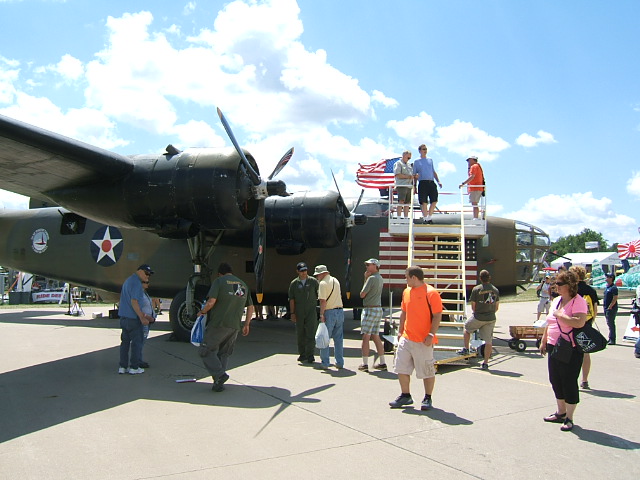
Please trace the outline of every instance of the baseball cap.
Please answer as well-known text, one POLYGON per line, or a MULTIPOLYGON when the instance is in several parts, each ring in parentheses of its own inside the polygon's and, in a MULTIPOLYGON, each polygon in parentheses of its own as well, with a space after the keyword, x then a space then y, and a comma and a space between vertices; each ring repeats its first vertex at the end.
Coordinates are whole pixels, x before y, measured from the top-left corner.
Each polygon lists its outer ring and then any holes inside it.
POLYGON ((611 278, 615 278, 615 274, 610 272, 609 272, 605 274, 606 277, 611 278))
POLYGON ((371 258, 363 263, 368 264, 372 264, 378 267, 380 267, 380 263, 378 259, 372 258, 371 258))
POLYGON ((303 262, 299 262, 296 267, 297 271, 307 271, 308 269, 308 268, 307 264, 303 262))
POLYGON ((471 156, 467 158, 466 161, 467 161, 471 159, 476 160, 477 162, 478 158, 477 156, 471 156))
POLYGON ((150 266, 151 265, 146 264, 142 264, 136 269, 138 270, 142 270, 150 274, 150 275, 155 273, 150 266))

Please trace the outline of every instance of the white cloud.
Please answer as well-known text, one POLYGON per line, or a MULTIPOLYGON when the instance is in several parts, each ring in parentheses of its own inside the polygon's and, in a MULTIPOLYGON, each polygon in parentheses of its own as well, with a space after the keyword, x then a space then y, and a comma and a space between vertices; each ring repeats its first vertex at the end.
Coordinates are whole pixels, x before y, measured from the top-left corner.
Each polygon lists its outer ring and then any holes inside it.
POLYGON ((392 98, 388 97, 382 92, 377 90, 373 90, 371 97, 372 102, 378 103, 382 105, 387 108, 394 108, 399 105, 398 101, 392 98))
POLYGON ((451 125, 436 128, 437 135, 436 144, 439 147, 443 147, 452 152, 464 156, 475 155, 479 157, 480 161, 490 161, 496 158, 498 153, 510 147, 509 143, 498 137, 491 136, 486 132, 474 126, 469 122, 464 122, 456 119, 451 125))
POLYGON ((534 137, 526 133, 521 134, 516 140, 516 144, 528 148, 536 146, 540 144, 544 144, 557 143, 552 134, 544 131, 540 129, 537 133, 537 137, 534 137))
POLYGON ((636 197, 640 198, 640 171, 635 171, 637 172, 633 172, 632 176, 627 182, 626 188, 628 193, 636 197))
POLYGON ((11 192, 3 190, 0 190, 0 208, 4 209, 13 210, 20 210, 27 209, 29 204, 29 197, 24 196, 11 192))
POLYGON ((65 79, 74 81, 79 79, 84 73, 84 68, 82 62, 76 58, 68 54, 65 54, 60 61, 54 68, 57 73, 61 75, 65 79))
POLYGON ((81 140, 87 143, 108 149, 126 145, 126 141, 118 138, 115 132, 116 125, 101 111, 86 108, 78 109, 70 109, 65 113, 56 105, 47 98, 31 96, 21 92, 16 95, 16 101, 9 107, 0 110, 1 114, 44 128, 69 137, 81 140))
POLYGON ((179 139, 175 146, 180 148, 197 147, 224 147, 227 140, 216 133, 216 132, 207 122, 191 120, 184 124, 175 126, 173 130, 178 135, 179 139))
POLYGON ((193 13, 195 11, 196 7, 196 2, 194 1, 190 1, 184 6, 183 11, 183 15, 189 15, 193 13))
POLYGON ((636 220, 625 215, 617 214, 611 209, 613 203, 608 197, 595 198, 591 192, 556 195, 552 194, 529 200, 520 210, 504 214, 505 217, 520 220, 538 226, 547 232, 553 240, 559 237, 579 233, 585 229, 589 228, 602 233, 609 243, 622 242, 637 237, 636 226, 636 220))
POLYGON ((0 56, 0 103, 9 104, 14 101, 16 93, 15 83, 19 75, 19 62, 0 56))
MULTIPOLYGON (((438 162, 436 169, 439 178, 445 178, 449 174, 456 173, 457 169, 455 165, 451 162, 447 161, 438 162)), ((449 185, 449 189, 453 189, 453 187, 449 185)))
POLYGON ((431 116, 425 112, 420 112, 419 116, 407 117, 403 120, 392 120, 387 122, 386 126, 394 131, 398 136, 407 140, 416 147, 423 143, 428 144, 432 144, 435 127, 435 122, 431 116))

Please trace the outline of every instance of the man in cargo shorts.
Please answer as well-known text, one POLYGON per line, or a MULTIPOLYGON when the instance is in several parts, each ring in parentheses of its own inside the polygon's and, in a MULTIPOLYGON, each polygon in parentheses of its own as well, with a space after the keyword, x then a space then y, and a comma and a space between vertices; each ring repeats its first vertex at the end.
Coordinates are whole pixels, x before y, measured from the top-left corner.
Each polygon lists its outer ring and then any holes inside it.
POLYGON ((488 370, 488 362, 492 352, 492 340, 496 319, 496 313, 499 308, 499 292, 497 288, 491 284, 491 276, 487 270, 482 270, 479 275, 481 284, 473 288, 470 299, 473 313, 465 323, 464 340, 465 347, 457 352, 459 355, 465 355, 469 353, 470 338, 472 333, 479 330, 481 338, 485 341, 484 350, 484 361, 482 365, 482 370, 488 370))
POLYGON ((372 258, 365 262, 366 270, 364 274, 364 284, 359 296, 363 299, 363 305, 364 311, 361 324, 362 344, 362 356, 363 362, 357 369, 368 373, 369 369, 368 361, 369 353, 369 342, 373 341, 377 351, 378 357, 378 363, 373 365, 373 368, 377 370, 387 370, 386 360, 384 354, 384 347, 379 335, 383 311, 381 303, 381 296, 383 288, 383 280, 379 272, 380 263, 378 259, 372 258))
POLYGON ((415 369, 417 378, 423 380, 425 392, 425 396, 421 405, 421 410, 429 410, 432 406, 432 395, 435 383, 435 376, 436 372, 434 364, 433 347, 437 342, 436 333, 439 327, 442 316, 443 307, 441 298, 437 290, 424 282, 424 273, 420 267, 412 266, 406 270, 407 288, 403 291, 399 332, 400 336, 396 353, 394 369, 398 376, 402 394, 389 404, 391 408, 402 408, 412 405, 413 401, 410 391, 410 377, 415 369))

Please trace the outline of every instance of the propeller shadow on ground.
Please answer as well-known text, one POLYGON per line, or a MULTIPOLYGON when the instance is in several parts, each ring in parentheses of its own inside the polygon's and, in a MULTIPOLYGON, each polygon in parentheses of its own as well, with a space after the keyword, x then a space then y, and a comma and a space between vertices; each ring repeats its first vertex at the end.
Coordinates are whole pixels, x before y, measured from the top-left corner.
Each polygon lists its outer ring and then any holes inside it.
MULTIPOLYGON (((117 375, 118 346, 27 367, 0 374, 0 443, 89 415, 142 399, 239 408, 267 408, 280 407, 273 415, 272 419, 294 403, 313 403, 322 401, 312 395, 330 388, 335 384, 322 385, 304 392, 296 393, 280 387, 236 384, 231 378, 224 395, 212 394, 210 379, 193 383, 175 383, 179 379, 208 377, 207 373, 201 363, 195 348, 189 344, 166 342, 162 335, 148 340, 145 350, 149 361, 153 361, 152 367, 143 375, 117 375)), ((254 342, 246 342, 237 346, 231 364, 235 367, 253 362, 268 355, 268 347, 255 348, 254 342)))

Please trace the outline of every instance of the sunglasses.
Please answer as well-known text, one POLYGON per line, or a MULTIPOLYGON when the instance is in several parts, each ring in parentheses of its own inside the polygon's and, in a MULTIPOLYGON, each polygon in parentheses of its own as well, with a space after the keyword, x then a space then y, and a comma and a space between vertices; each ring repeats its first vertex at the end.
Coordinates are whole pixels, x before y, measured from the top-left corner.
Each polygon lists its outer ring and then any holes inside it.
POLYGON ((142 281, 143 284, 148 284, 151 282, 147 281, 142 281))
POLYGON ((556 286, 563 286, 568 284, 565 282, 556 282, 556 286))

